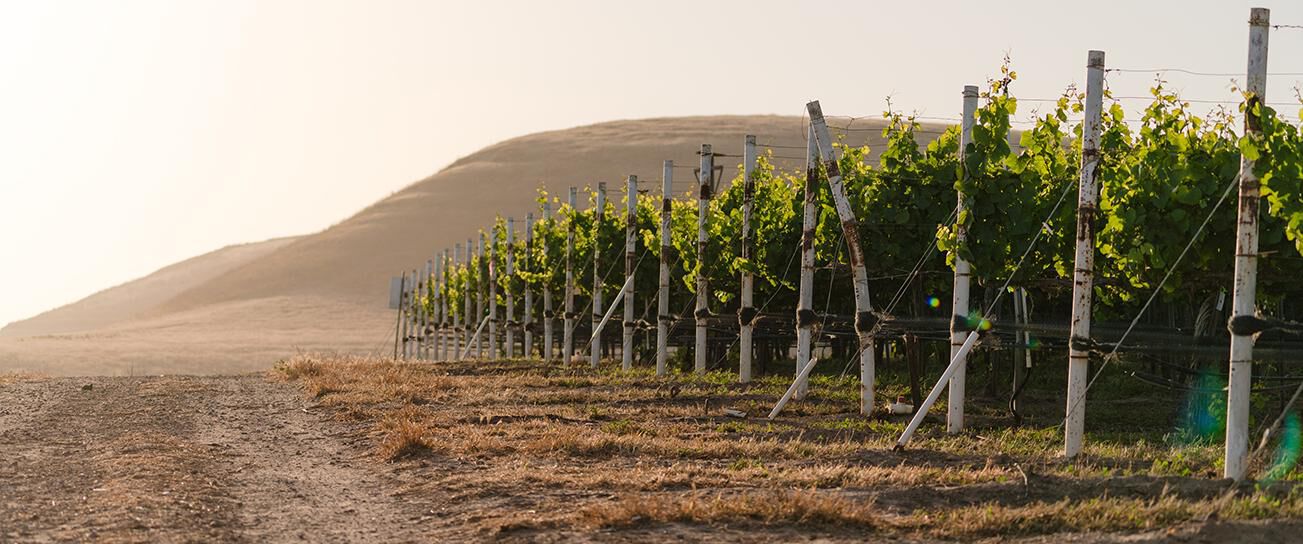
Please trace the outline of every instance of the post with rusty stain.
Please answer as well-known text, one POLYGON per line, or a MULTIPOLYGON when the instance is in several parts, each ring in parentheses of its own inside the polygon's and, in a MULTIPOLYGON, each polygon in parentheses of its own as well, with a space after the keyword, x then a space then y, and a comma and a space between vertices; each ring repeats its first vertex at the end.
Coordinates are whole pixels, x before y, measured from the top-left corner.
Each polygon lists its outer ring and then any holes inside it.
POLYGON ((480 320, 477 314, 472 314, 472 296, 470 290, 472 283, 472 276, 471 267, 474 262, 473 253, 473 240, 468 238, 466 244, 465 281, 463 292, 463 310, 465 330, 465 348, 459 354, 458 360, 464 359, 471 348, 472 342, 476 337, 474 333, 476 327, 480 320))
MULTIPOLYGON (((533 349, 533 291, 527 281, 522 281, 524 302, 522 322, 523 334, 523 355, 526 359, 532 356, 533 349)), ((533 213, 529 212, 526 217, 525 228, 525 249, 521 265, 522 273, 528 273, 532 271, 530 266, 533 248, 533 239, 534 217, 533 213)))
MULTIPOLYGON (((486 315, 485 310, 485 292, 487 288, 487 260, 485 248, 485 233, 480 230, 477 252, 479 259, 476 272, 477 276, 476 309, 477 321, 483 320, 486 315)), ((480 335, 475 335, 475 342, 476 358, 482 360, 485 356, 483 337, 480 335)))
POLYGON ((818 101, 813 101, 806 105, 821 160, 827 172, 830 192, 841 223, 849 262, 852 269, 856 310, 855 327, 857 334, 861 376, 860 399, 861 413, 867 415, 873 411, 875 390, 875 339, 877 316, 872 308, 868 286, 868 278, 858 228, 858 221, 847 196, 828 129, 818 101))
POLYGON ((600 245, 601 231, 605 218, 606 196, 606 183, 599 181, 594 218, 593 282, 592 297, 592 339, 590 349, 590 366, 595 369, 599 366, 602 342, 601 334, 602 322, 602 283, 600 245))
POLYGON ((489 359, 498 360, 503 346, 499 341, 498 332, 498 225, 495 221, 494 226, 489 229, 489 359))
MULTIPOLYGON (((753 306, 753 294, 754 276, 749 268, 743 271, 741 278, 741 293, 738 313, 739 321, 739 383, 749 383, 752 378, 753 327, 756 311, 753 306)), ((741 258, 749 263, 752 256, 751 228, 755 188, 754 174, 756 159, 756 136, 747 134, 744 139, 743 162, 743 196, 741 238, 741 258)))
MULTIPOLYGON (((974 330, 974 323, 969 319, 971 292, 971 265, 956 250, 953 254, 954 270, 952 301, 952 318, 950 326, 950 356, 953 361, 959 353, 968 333, 974 330)), ((966 390, 966 375, 967 355, 959 359, 958 365, 949 382, 949 393, 947 419, 947 431, 952 434, 962 431, 964 425, 966 390)), ((962 94, 963 100, 959 151, 960 175, 967 176, 964 166, 967 146, 972 142, 972 135, 978 101, 978 86, 965 85, 962 94)), ((970 197, 958 190, 957 199, 956 219, 954 230, 957 245, 966 243, 967 232, 965 223, 970 205, 970 197)))
MULTIPOLYGON (((421 323, 416 319, 417 313, 414 311, 413 316, 412 328, 413 333, 409 358, 413 358, 420 359, 425 357, 419 348, 421 339, 424 338, 427 333, 421 330, 421 323)), ((426 276, 417 283, 413 285, 413 303, 419 302, 419 296, 423 294, 422 290, 428 288, 430 277, 426 276)), ((412 272, 414 276, 418 273, 414 268, 412 272)), ((423 309, 418 306, 417 310, 423 309)))
MULTIPOLYGON (((802 234, 800 252, 800 272, 798 288, 798 302, 796 314, 797 357, 795 363, 795 372, 797 377, 812 357, 812 332, 816 317, 813 307, 813 281, 815 261, 814 244, 819 209, 816 203, 818 167, 818 153, 812 125, 807 131, 807 154, 806 175, 803 196, 802 234)), ((804 380, 798 380, 793 393, 793 398, 799 400, 804 398, 808 391, 808 383, 804 380)))
POLYGON ((632 369, 635 325, 634 287, 637 221, 636 213, 637 207, 637 179, 636 175, 629 175, 627 181, 625 251, 625 290, 623 304, 622 369, 627 371, 632 369))
MULTIPOLYGON (((1255 327, 1251 325, 1256 317, 1256 289, 1260 182, 1254 172, 1254 160, 1242 154, 1241 159, 1236 252, 1233 291, 1232 314, 1228 326, 1231 336, 1224 470, 1225 477, 1239 481, 1245 477, 1248 466, 1248 430, 1255 327)), ((1251 10, 1247 70, 1245 136, 1252 140, 1261 139, 1260 113, 1256 111, 1265 103, 1270 17, 1270 10, 1255 7, 1251 10)))
POLYGON ((1065 457, 1071 458, 1080 453, 1083 445, 1084 420, 1089 361, 1094 254, 1095 250, 1094 224, 1099 190, 1096 177, 1100 159, 1100 134, 1102 118, 1102 104, 1105 52, 1092 50, 1088 54, 1085 105, 1082 126, 1082 150, 1080 172, 1073 290, 1065 426, 1065 457))
MULTIPOLYGON (((450 298, 450 311, 453 315, 451 320, 452 324, 451 334, 452 338, 451 343, 452 345, 449 360, 456 360, 460 358, 464 328, 465 315, 457 306, 455 301, 450 298)), ((450 286, 456 279, 456 275, 460 269, 462 264, 462 247, 460 242, 454 244, 454 255, 452 265, 449 272, 450 286)))
MULTIPOLYGON (((542 287, 543 303, 542 330, 543 328, 542 355, 544 361, 552 361, 555 354, 553 350, 554 344, 554 311, 552 297, 551 286, 545 281, 542 287)), ((543 215, 543 220, 550 228, 552 220, 550 200, 545 200, 542 205, 543 215)), ((545 253, 548 247, 545 240, 543 249, 545 253)), ((551 255, 548 255, 550 265, 552 265, 551 255)), ((551 276, 549 270, 547 276, 551 276)))
POLYGON ((707 370, 707 337, 709 312, 707 268, 705 264, 707 239, 706 222, 709 212, 709 204, 712 197, 713 154, 710 144, 702 144, 700 152, 700 168, 698 178, 699 187, 698 194, 698 222, 696 281, 695 333, 694 367, 696 374, 704 374, 707 370))
POLYGON ((670 227, 672 203, 673 160, 665 160, 663 164, 662 197, 660 232, 659 284, 658 299, 656 358, 656 376, 663 376, 667 374, 668 341, 669 327, 673 318, 669 315, 670 271, 671 234, 670 227))
POLYGON ((563 363, 567 364, 571 363, 574 356, 574 333, 576 316, 574 311, 575 293, 576 289, 573 262, 573 255, 575 239, 575 221, 577 197, 577 187, 570 187, 568 195, 568 211, 566 247, 564 257, 565 276, 564 295, 563 335, 561 352, 563 363))
POLYGON ((507 220, 505 255, 505 283, 504 287, 505 309, 505 344, 504 349, 506 358, 515 357, 515 342, 516 338, 515 331, 518 325, 516 320, 514 300, 515 293, 513 288, 515 284, 514 269, 515 245, 514 218, 510 216, 507 220))

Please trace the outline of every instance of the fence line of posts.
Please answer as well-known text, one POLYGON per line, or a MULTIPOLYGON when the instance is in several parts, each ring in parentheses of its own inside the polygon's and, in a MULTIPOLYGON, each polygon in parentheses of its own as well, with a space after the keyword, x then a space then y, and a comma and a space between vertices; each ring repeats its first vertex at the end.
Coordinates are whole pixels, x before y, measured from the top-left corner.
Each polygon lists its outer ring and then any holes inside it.
MULTIPOLYGON (((525 356, 573 363, 587 353, 589 366, 597 369, 603 356, 603 329, 622 302, 621 369, 631 370, 637 361, 636 334, 639 328, 634 291, 638 264, 637 177, 629 175, 626 185, 623 282, 612 302, 604 303, 605 271, 615 264, 594 250, 592 263, 575 263, 576 225, 571 222, 565 235, 562 311, 556 314, 551 288, 542 289, 541 342, 535 345, 534 295, 528 283, 515 281, 516 272, 531 272, 535 242, 533 213, 525 217, 525 260, 515 263, 515 218, 506 218, 504 232, 481 233, 475 250, 467 239, 464 263, 461 243, 455 245, 450 263, 447 249, 425 263, 423 274, 414 269, 393 280, 390 304, 400 310, 395 326, 394 358, 444 360, 525 356), (590 300, 591 335, 577 340, 577 265, 592 264, 593 279, 590 300), (466 279, 463 309, 450 308, 446 292, 453 268, 477 266, 475 284, 466 279), (498 240, 505 240, 504 272, 496 269, 498 240), (505 317, 498 318, 499 278, 502 273, 505 317), (515 295, 523 295, 523 319, 516 320, 515 295), (558 316, 562 326, 559 343, 553 333, 558 316), (487 324, 487 351, 480 336, 487 324), (431 305, 415 303, 428 296, 431 305)), ((814 241, 819 212, 815 197, 820 179, 826 179, 842 231, 854 285, 856 353, 860 369, 860 409, 867 416, 874 408, 875 334, 881 325, 881 313, 872 306, 857 218, 845 191, 830 132, 818 101, 807 103, 809 117, 806 172, 801 204, 800 272, 795 320, 795 380, 787 398, 799 401, 808 394, 807 374, 813 366, 812 334, 818 318, 813 306, 815 260, 814 241)), ((1087 53, 1081 161, 1079 173, 1064 430, 1064 455, 1071 458, 1083 451, 1094 279, 1095 228, 1105 56, 1101 50, 1087 53)), ((1233 294, 1225 459, 1225 476, 1241 480, 1247 471, 1248 415, 1253 356, 1259 187, 1252 157, 1241 156, 1239 202, 1233 294)), ((963 431, 967 359, 979 338, 980 312, 970 311, 972 264, 954 254, 948 366, 919 406, 897 444, 905 446, 943 390, 949 390, 946 432, 963 431)), ((695 182, 697 202, 693 372, 707 373, 710 363, 710 283, 702 263, 707 261, 710 202, 718 190, 713 145, 701 144, 695 182)), ((662 169, 654 351, 656 375, 667 375, 671 332, 680 319, 671 314, 670 233, 674 162, 666 159, 662 169)), ((1269 10, 1256 8, 1251 11, 1246 96, 1250 109, 1265 100, 1269 10)), ((741 272, 738 318, 738 380, 743 383, 753 380, 754 327, 759 314, 754 306, 754 274, 741 272)), ((742 147, 743 194, 740 238, 742 259, 751 258, 755 241, 752 228, 757 144, 755 136, 746 135, 742 147)), ((969 85, 962 88, 958 157, 960 166, 972 142, 979 88, 969 85)), ((597 183, 593 231, 599 232, 606 217, 606 183, 597 183)), ((1028 310, 1025 293, 1014 293, 1014 319, 1027 320, 1028 310)), ((956 217, 962 216, 970 205, 968 195, 958 192, 956 217)), ((1244 130, 1249 134, 1261 131, 1255 116, 1246 114, 1244 130)), ((567 203, 577 210, 577 187, 569 187, 567 203)), ((953 232, 961 243, 968 234, 958 220, 953 232)), ((553 221, 550 204, 543 205, 542 221, 553 221)))

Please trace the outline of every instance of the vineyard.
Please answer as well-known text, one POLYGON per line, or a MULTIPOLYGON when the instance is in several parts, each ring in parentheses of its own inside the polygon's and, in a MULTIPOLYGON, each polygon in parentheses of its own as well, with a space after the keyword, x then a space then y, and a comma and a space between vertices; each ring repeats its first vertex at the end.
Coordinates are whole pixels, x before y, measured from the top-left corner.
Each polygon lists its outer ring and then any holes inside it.
MULTIPOLYGON (((615 196, 605 182, 561 195, 539 193, 539 209, 522 223, 504 217, 401 279, 396 357, 437 360, 525 358, 593 366, 618 359, 623 370, 654 366, 657 374, 732 371, 743 384, 764 375, 795 376, 789 395, 799 403, 812 384, 800 372, 835 377, 859 369, 861 414, 883 418, 896 403, 916 416, 897 445, 904 445, 941 389, 948 388, 948 431, 964 430, 965 381, 982 381, 985 395, 1007 398, 1009 425, 1065 426, 1068 456, 1074 455, 1072 417, 1084 418, 1086 392, 1101 375, 1134 381, 1140 388, 1184 394, 1193 417, 1179 429, 1191 440, 1218 441, 1241 418, 1270 433, 1281 427, 1297 443, 1300 424, 1292 408, 1303 373, 1296 371, 1303 308, 1303 129, 1264 100, 1267 22, 1261 20, 1261 62, 1252 56, 1240 103, 1200 116, 1159 78, 1138 118, 1101 85, 1108 75, 1100 52, 1084 90, 1070 88, 1054 101, 1019 101, 1017 75, 1008 62, 983 89, 966 89, 964 117, 942 120, 887 110, 882 150, 843 143, 865 130, 853 117, 823 117, 817 102, 809 105, 805 170, 784 171, 775 158, 802 152, 748 138, 735 149, 703 144, 698 165, 664 164, 662 180, 627 179, 615 196), (1029 389, 1062 390, 1065 374, 1070 382, 1067 413, 1027 413, 1021 398, 1029 389), (1227 352, 1248 337, 1253 373, 1247 383, 1226 370, 1227 352), (1237 255, 1254 262, 1257 277, 1238 277, 1237 255), (1013 120, 1036 103, 1034 122, 1019 128, 1013 120), (1244 245, 1246 222, 1253 224, 1256 248, 1244 245), (1237 408, 1236 386, 1244 388, 1246 413, 1237 408), (691 190, 674 189, 685 178, 691 190)), ((1244 478, 1247 452, 1227 453, 1227 476, 1244 478)))

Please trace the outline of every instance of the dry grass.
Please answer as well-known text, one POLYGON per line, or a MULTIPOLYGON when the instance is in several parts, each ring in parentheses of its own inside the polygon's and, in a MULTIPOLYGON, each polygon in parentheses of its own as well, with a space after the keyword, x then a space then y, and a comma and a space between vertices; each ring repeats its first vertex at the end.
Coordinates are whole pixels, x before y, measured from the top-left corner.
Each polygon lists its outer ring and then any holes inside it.
POLYGON ((783 391, 781 377, 740 386, 726 376, 674 375, 661 379, 644 372, 599 371, 526 362, 409 364, 370 359, 296 357, 277 366, 276 377, 301 383, 306 393, 345 420, 363 422, 372 430, 376 456, 419 472, 418 482, 405 492, 443 494, 469 519, 508 531, 622 530, 652 524, 753 526, 770 529, 796 526, 906 537, 961 539, 1091 532, 1135 532, 1186 527, 1211 516, 1236 520, 1303 518, 1303 498, 1288 481, 1227 496, 1225 483, 1203 477, 1218 458, 1216 447, 1093 436, 1086 456, 1071 462, 1057 456, 1060 437, 1054 428, 982 427, 976 409, 974 431, 953 437, 927 425, 908 452, 889 449, 904 422, 866 419, 854 414, 852 382, 816 382, 814 396, 793 406, 775 421, 724 417, 726 406, 762 414, 783 391))

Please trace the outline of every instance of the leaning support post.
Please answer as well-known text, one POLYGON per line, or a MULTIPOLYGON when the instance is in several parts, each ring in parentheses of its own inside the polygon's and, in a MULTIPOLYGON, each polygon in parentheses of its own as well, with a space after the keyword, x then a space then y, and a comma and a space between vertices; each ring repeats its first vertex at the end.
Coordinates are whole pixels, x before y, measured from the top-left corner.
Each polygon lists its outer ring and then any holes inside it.
MULTIPOLYGON (((814 242, 818 218, 818 208, 815 200, 817 195, 818 153, 812 125, 807 131, 807 154, 806 175, 803 193, 803 206, 802 233, 800 251, 800 270, 796 319, 797 354, 794 374, 799 375, 803 367, 804 362, 812 359, 812 331, 816 318, 813 308, 813 281, 815 261, 814 242)), ((804 398, 808 391, 808 383, 800 379, 794 391, 793 398, 799 400, 804 398)))
POLYGON ((513 287, 515 283, 514 257, 515 251, 514 218, 508 217, 507 222, 505 254, 505 276, 506 282, 504 286, 505 310, 505 358, 511 358, 515 356, 515 343, 516 337, 515 332, 518 325, 516 318, 514 301, 515 293, 513 287))
POLYGON ((637 200, 637 177, 631 174, 627 179, 626 225, 625 240, 625 270, 626 284, 623 303, 622 370, 632 370, 635 323, 634 286, 636 250, 636 234, 637 218, 636 214, 637 200))
MULTIPOLYGON (((954 273, 952 297, 952 317, 950 327, 950 355, 952 360, 960 350, 968 332, 972 330, 968 317, 970 306, 971 265, 956 251, 954 255, 954 273)), ((962 431, 964 424, 966 389, 966 370, 967 360, 966 355, 950 379, 947 419, 947 431, 952 434, 962 431)), ((972 135, 978 101, 978 86, 968 85, 963 87, 963 100, 959 152, 959 162, 961 166, 961 175, 968 175, 964 166, 967 146, 972 142, 972 135)), ((957 209, 954 231, 958 245, 965 243, 967 232, 963 220, 968 214, 971 199, 961 191, 957 191, 957 209)))
POLYGON ((400 354, 398 344, 401 339, 401 358, 405 360, 408 356, 408 347, 411 334, 411 312, 415 310, 411 294, 416 290, 411 286, 416 279, 414 273, 410 279, 404 270, 402 288, 400 292, 399 319, 395 350, 395 359, 399 359, 400 354))
MULTIPOLYGON (((1251 389, 1254 333, 1253 326, 1244 326, 1256 318, 1256 289, 1260 182, 1254 172, 1254 160, 1242 154, 1240 173, 1237 236, 1233 291, 1232 314, 1228 324, 1231 334, 1224 468, 1224 476, 1239 481, 1245 477, 1248 466, 1248 429, 1251 389)), ((1245 137, 1254 140, 1261 139, 1260 108, 1264 106, 1270 22, 1270 10, 1263 8, 1252 8, 1250 19, 1246 94, 1245 137)))
POLYGON ((966 358, 979 337, 978 331, 974 330, 968 333, 958 352, 952 357, 950 362, 927 397, 920 406, 916 407, 915 412, 909 424, 898 440, 895 449, 901 449, 907 444, 927 413, 939 397, 958 368, 963 365, 966 358))
MULTIPOLYGON (((523 355, 526 359, 532 356, 533 346, 533 292, 527 280, 522 282, 524 301, 522 324, 523 332, 523 355)), ((525 252, 520 266, 523 273, 533 272, 530 266, 532 256, 534 219, 533 213, 529 212, 526 217, 525 230, 525 252)))
MULTIPOLYGON (((552 361, 554 357, 554 311, 551 286, 545 281, 543 285, 543 336, 542 353, 544 361, 552 361)), ((545 200, 542 206, 544 222, 550 226, 552 219, 550 201, 545 200)), ((552 256, 548 255, 549 265, 552 265, 552 256)), ((543 248, 545 253, 548 247, 545 241, 543 248)), ((550 271, 545 271, 550 278, 550 271)))
POLYGON ((705 263, 707 239, 706 223, 709 212, 709 203, 712 196, 713 154, 710 144, 702 144, 700 154, 698 205, 698 230, 696 254, 697 262, 695 269, 696 275, 696 289, 694 369, 697 374, 703 374, 707 371, 708 319, 709 315, 708 294, 709 289, 705 263))
POLYGON ((780 399, 767 417, 768 420, 773 420, 793 397, 797 390, 806 382, 809 374, 817 363, 817 359, 810 359, 799 371, 792 384, 780 399))
POLYGON ((669 314, 671 237, 670 229, 672 196, 673 160, 665 160, 663 164, 662 197, 660 232, 660 243, 659 276, 656 354, 656 376, 663 376, 667 374, 668 341, 669 327, 673 318, 669 314))
MULTIPOLYGON (((754 276, 749 267, 742 272, 741 283, 740 306, 738 311, 739 325, 739 383, 749 383, 752 378, 753 327, 756 314, 753 304, 753 294, 754 276)), ((756 136, 747 134, 744 139, 743 162, 743 195, 741 237, 741 258, 749 264, 752 256, 750 235, 754 200, 755 182, 753 178, 756 159, 756 136)))
POLYGON ((564 260, 565 274, 564 297, 563 334, 561 356, 565 364, 571 363, 574 355, 574 333, 576 316, 574 310, 576 285, 573 264, 573 255, 575 239, 575 221, 577 194, 577 187, 570 187, 568 195, 569 212, 570 216, 567 221, 567 233, 564 260))
POLYGON ((1105 56, 1104 52, 1091 50, 1088 54, 1084 118, 1082 124, 1082 147, 1080 173, 1073 289, 1065 425, 1065 457, 1071 458, 1080 453, 1083 443, 1085 406, 1089 362, 1095 231, 1094 220, 1097 209, 1098 189, 1096 178, 1100 159, 1100 134, 1105 56))
POLYGON ((399 285, 399 300, 394 338, 393 359, 398 361, 399 355, 399 343, 404 333, 403 329, 404 307, 407 297, 406 292, 408 280, 405 270, 402 274, 399 285))
POLYGON ((861 413, 866 415, 872 412, 874 406, 875 384, 875 362, 874 335, 878 318, 872 308, 868 286, 868 279, 858 227, 858 221, 847 197, 842 178, 833 149, 832 141, 818 101, 813 101, 807 105, 814 134, 819 150, 820 157, 828 174, 830 192, 841 222, 849 261, 853 274, 853 285, 856 308, 855 327, 859 343, 859 355, 861 375, 860 400, 861 413))
POLYGON ((601 330, 604 325, 601 312, 602 304, 602 280, 600 268, 600 248, 601 232, 605 216, 606 194, 606 182, 599 182, 596 200, 596 207, 594 216, 593 251, 592 327, 592 339, 590 349, 590 366, 595 369, 599 366, 602 345, 601 330))

